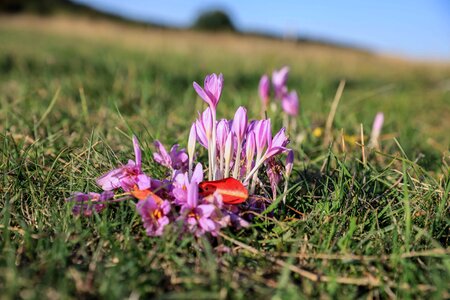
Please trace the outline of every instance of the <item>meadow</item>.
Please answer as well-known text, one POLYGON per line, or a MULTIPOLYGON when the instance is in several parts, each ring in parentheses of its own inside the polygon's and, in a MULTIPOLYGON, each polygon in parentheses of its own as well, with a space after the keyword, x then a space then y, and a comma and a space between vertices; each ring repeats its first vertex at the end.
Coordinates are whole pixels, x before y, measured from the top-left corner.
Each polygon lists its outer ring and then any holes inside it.
MULTIPOLYGON (((42 18, 26 16, 0 18, 0 192, 0 287, 2 297, 32 299, 88 298, 237 299, 254 297, 258 299, 331 298, 450 298, 449 220, 450 168, 450 63, 416 62, 349 49, 225 33, 210 34, 187 31, 145 28, 64 15, 42 18), (258 95, 258 83, 261 75, 286 65, 290 67, 289 86, 300 93, 300 110, 296 131, 289 134, 296 159, 285 206, 279 201, 268 212, 255 217, 249 229, 224 230, 219 239, 178 238, 174 233, 156 239, 145 236, 140 219, 131 203, 122 203, 90 218, 74 217, 65 199, 73 191, 96 191, 95 178, 130 158, 132 133, 140 137, 147 174, 158 178, 164 171, 152 161, 153 141, 159 138, 166 146, 176 143, 186 146, 190 125, 205 105, 192 88, 192 81, 202 82, 205 74, 222 72, 226 81, 218 115, 231 118, 239 105, 246 106, 251 117, 259 117, 261 105, 258 95), (361 145, 361 126, 367 143, 375 114, 381 110, 385 116, 380 149, 374 150, 361 145), (333 123, 333 144, 324 143, 323 130, 340 81, 346 82, 333 123), (217 245, 231 247, 231 253, 217 252, 217 245)), ((281 111, 268 113, 277 129, 282 125, 281 111)))

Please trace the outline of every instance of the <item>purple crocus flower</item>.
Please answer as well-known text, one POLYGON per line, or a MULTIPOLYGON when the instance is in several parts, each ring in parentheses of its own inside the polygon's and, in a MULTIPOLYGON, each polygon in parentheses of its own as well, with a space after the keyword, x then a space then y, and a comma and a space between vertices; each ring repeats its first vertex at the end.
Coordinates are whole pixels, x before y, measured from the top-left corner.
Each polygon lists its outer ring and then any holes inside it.
POLYGON ((196 127, 197 140, 198 140, 201 145, 208 149, 209 147, 209 141, 211 140, 213 128, 213 118, 211 109, 208 107, 201 115, 199 112, 199 116, 195 123, 196 127))
POLYGON ((223 86, 223 75, 221 74, 218 75, 214 73, 205 77, 204 84, 204 89, 194 81, 193 86, 198 95, 208 104, 211 109, 215 112, 218 102, 219 102, 223 86))
POLYGON ((172 193, 174 197, 174 203, 178 205, 183 205, 187 203, 187 187, 191 183, 195 183, 198 185, 203 179, 203 169, 202 164, 198 163, 195 168, 190 178, 188 174, 179 172, 175 176, 173 182, 173 186, 172 193))
POLYGON ((289 177, 293 169, 294 156, 294 152, 293 150, 289 150, 286 159, 286 163, 285 167, 286 171, 286 177, 289 177))
POLYGON ((218 122, 217 127, 217 140, 216 140, 218 152, 219 162, 219 177, 222 177, 224 173, 225 155, 225 148, 228 135, 230 131, 229 124, 228 120, 224 119, 223 119, 218 122))
POLYGON ((258 159, 253 168, 247 175, 243 183, 247 183, 253 175, 256 174, 260 166, 266 161, 272 157, 281 153, 287 151, 286 145, 290 142, 289 141, 285 134, 285 128, 282 128, 275 136, 272 140, 269 134, 268 139, 268 145, 266 151, 262 157, 258 159))
POLYGON ((297 116, 298 115, 299 103, 298 96, 296 91, 292 91, 292 92, 284 94, 282 98, 282 102, 281 102, 283 110, 289 115, 293 116, 297 116))
POLYGON ((179 170, 183 172, 187 169, 188 157, 187 153, 186 153, 185 149, 178 150, 179 145, 177 144, 173 145, 169 153, 168 153, 163 145, 157 140, 154 143, 158 151, 153 154, 154 160, 160 164, 164 166, 173 170, 179 170))
POLYGON ((234 148, 234 143, 233 134, 234 133, 230 132, 229 133, 226 140, 224 152, 224 165, 225 163, 224 170, 224 176, 225 178, 229 177, 229 173, 231 168, 233 152, 234 148))
POLYGON ((378 147, 379 145, 379 139, 381 132, 382 127, 384 122, 384 115, 382 112, 378 112, 376 115, 374 120, 370 138, 369 142, 369 146, 372 147, 378 147))
POLYGON ((97 183, 103 190, 108 191, 116 189, 121 188, 126 191, 132 191, 136 186, 140 186, 144 187, 148 183, 148 189, 150 186, 149 177, 142 172, 141 165, 141 150, 137 138, 133 135, 133 143, 135 155, 135 161, 130 160, 127 164, 108 172, 101 176, 97 179, 97 183))
POLYGON ((243 141, 246 132, 248 119, 247 116, 247 112, 245 108, 241 106, 240 106, 235 113, 233 120, 231 131, 235 133, 235 134, 238 140, 239 141, 243 141))
POLYGON ((279 70, 279 71, 275 70, 272 75, 272 83, 274 88, 275 98, 279 99, 279 101, 286 92, 287 91, 286 84, 288 77, 289 71, 289 67, 286 66, 279 70))
POLYGON ((254 156, 255 152, 255 135, 253 131, 252 131, 247 135, 246 142, 246 147, 245 145, 246 153, 246 174, 248 174, 251 170, 254 156))
POLYGON ((224 119, 223 119, 219 121, 217 125, 217 141, 216 139, 217 144, 217 148, 219 151, 220 152, 224 149, 227 137, 230 130, 228 120, 224 119))
POLYGON ((286 201, 287 192, 288 190, 289 178, 291 174, 293 169, 294 155, 294 151, 292 150, 288 150, 288 153, 286 158, 285 173, 285 183, 283 199, 283 203, 287 202, 286 201))
POLYGON ((236 155, 233 172, 233 178, 239 178, 241 156, 242 146, 247 128, 247 112, 245 108, 241 106, 237 110, 234 116, 231 131, 235 134, 237 143, 236 151, 236 155))
POLYGON ((196 139, 197 139, 196 127, 195 123, 193 123, 190 130, 188 141, 188 147, 187 145, 188 153, 188 170, 189 176, 191 175, 193 166, 193 163, 195 152, 196 139))
POLYGON ((272 140, 269 140, 268 147, 265 154, 264 153, 264 158, 267 159, 271 157, 281 153, 287 150, 285 146, 290 142, 285 133, 286 129, 286 128, 283 127, 273 138, 272 140))
POLYGON ((170 213, 171 207, 170 202, 166 200, 160 201, 155 200, 151 195, 144 200, 139 201, 136 206, 137 211, 141 217, 145 229, 148 236, 162 236, 165 226, 169 224, 170 222, 168 215, 170 213))
POLYGON ((71 202, 76 202, 71 211, 76 215, 82 214, 85 216, 91 216, 94 211, 98 213, 102 211, 106 208, 106 202, 113 199, 114 195, 113 191, 106 191, 100 194, 92 192, 88 193, 74 192, 70 197, 66 198, 66 201, 71 202))
POLYGON ((264 109, 266 109, 268 105, 270 98, 270 81, 268 76, 267 75, 263 75, 260 80, 258 89, 260 98, 263 104, 264 109))
POLYGON ((253 128, 253 131, 255 135, 255 143, 257 152, 261 155, 263 150, 266 146, 271 134, 271 126, 270 119, 266 119, 268 120, 260 120, 256 122, 253 128))
POLYGON ((216 211, 216 206, 212 204, 200 204, 199 197, 199 190, 197 182, 191 182, 187 187, 187 202, 182 206, 180 211, 181 215, 180 219, 184 220, 187 230, 192 233, 196 236, 199 237, 203 235, 207 232, 210 232, 213 236, 217 235, 220 229, 221 225, 217 221, 213 220, 214 214, 216 211))

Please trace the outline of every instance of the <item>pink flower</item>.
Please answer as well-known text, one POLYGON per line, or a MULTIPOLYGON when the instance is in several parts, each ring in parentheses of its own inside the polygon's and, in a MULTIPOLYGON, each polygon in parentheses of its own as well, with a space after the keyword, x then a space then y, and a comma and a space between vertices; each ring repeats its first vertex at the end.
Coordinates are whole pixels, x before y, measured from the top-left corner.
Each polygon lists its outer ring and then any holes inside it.
POLYGON ((173 182, 173 186, 172 193, 174 197, 174 203, 178 205, 183 205, 187 203, 187 198, 188 194, 187 191, 187 187, 191 183, 195 183, 198 185, 203 179, 203 170, 202 166, 199 162, 195 168, 190 179, 188 173, 177 173, 174 178, 173 182))
POLYGON ((245 108, 241 106, 237 110, 234 117, 231 130, 235 135, 237 144, 236 151, 236 155, 233 170, 232 177, 239 178, 240 171, 241 165, 242 144, 247 130, 247 112, 245 108))
POLYGON ((293 168, 294 156, 294 151, 292 150, 288 150, 288 153, 286 159, 286 163, 285 167, 286 173, 286 177, 288 178, 292 172, 293 168))
POLYGON ((220 225, 210 218, 216 209, 215 205, 209 204, 199 204, 198 184, 192 182, 187 186, 187 190, 188 194, 186 204, 181 207, 181 217, 185 222, 187 230, 197 236, 203 236, 206 232, 217 233, 220 228, 220 225))
POLYGON ((245 108, 241 106, 242 107, 239 107, 235 113, 232 124, 231 131, 236 135, 238 142, 243 141, 247 128, 247 123, 248 119, 247 116, 247 112, 245 108))
POLYGON ((160 164, 173 170, 178 170, 183 171, 187 170, 188 156, 186 152, 185 149, 178 150, 179 145, 177 144, 173 145, 169 154, 163 145, 157 140, 153 143, 157 147, 158 151, 153 154, 154 160, 160 164))
POLYGON ((286 129, 282 128, 274 137, 272 140, 269 140, 268 147, 264 156, 266 160, 267 159, 274 156, 279 154, 287 150, 285 146, 289 143, 289 139, 287 137, 285 133, 286 129))
POLYGON ((144 200, 139 201, 136 206, 138 212, 141 217, 148 236, 162 236, 165 226, 169 224, 170 222, 168 215, 170 213, 171 207, 170 202, 166 200, 160 201, 156 201, 151 195, 144 200))
POLYGON ((249 173, 252 167, 253 160, 255 152, 255 135, 253 131, 252 131, 247 134, 245 150, 246 152, 246 173, 249 173))
POLYGON ((213 128, 213 117, 211 108, 208 107, 201 115, 200 112, 198 118, 195 123, 196 129, 197 139, 199 143, 203 146, 208 149, 209 147, 209 141, 211 140, 213 128))
POLYGON ((258 89, 260 98, 263 104, 264 108, 267 108, 268 102, 269 104, 270 90, 270 81, 268 76, 267 75, 263 75, 260 80, 258 89))
POLYGON ((218 102, 219 102, 223 86, 223 75, 221 74, 218 75, 214 73, 205 77, 204 84, 204 89, 194 81, 193 86, 199 96, 208 104, 211 109, 215 112, 218 102))
POLYGON ((91 192, 86 194, 85 193, 77 192, 73 193, 70 197, 66 198, 66 201, 71 202, 76 202, 71 211, 76 215, 84 214, 82 215, 86 216, 91 216, 94 211, 98 213, 102 211, 106 208, 106 202, 113 199, 114 193, 110 191, 106 191, 100 194, 91 192))
POLYGON ((271 139, 271 126, 270 119, 266 119, 268 120, 260 120, 256 122, 253 128, 253 132, 255 133, 255 137, 256 147, 257 153, 262 153, 263 149, 265 148, 267 144, 269 139, 271 139))
POLYGON ((289 115, 294 116, 298 116, 299 102, 296 90, 291 92, 284 94, 282 98, 282 107, 285 112, 289 115))
POLYGON ((228 135, 230 131, 229 124, 228 120, 224 119, 223 119, 219 121, 217 125, 217 138, 216 143, 217 141, 217 147, 219 150, 219 152, 223 152, 223 150, 225 147, 226 140, 228 135))
POLYGON ((378 147, 379 145, 379 139, 381 132, 382 127, 384 122, 384 115, 382 112, 378 112, 376 115, 374 120, 370 138, 369 142, 369 146, 372 147, 378 147))
POLYGON ((286 66, 279 70, 279 71, 275 70, 272 75, 272 83, 274 88, 275 98, 279 99, 280 100, 287 91, 287 89, 286 85, 288 77, 289 71, 289 67, 286 66))
POLYGON ((126 191, 130 191, 135 188, 136 184, 141 189, 145 189, 150 187, 150 178, 142 172, 141 165, 141 150, 137 138, 133 135, 133 143, 135 155, 135 161, 129 160, 129 162, 125 165, 108 172, 101 176, 97 179, 97 183, 103 190, 108 191, 116 189, 121 188, 126 191))

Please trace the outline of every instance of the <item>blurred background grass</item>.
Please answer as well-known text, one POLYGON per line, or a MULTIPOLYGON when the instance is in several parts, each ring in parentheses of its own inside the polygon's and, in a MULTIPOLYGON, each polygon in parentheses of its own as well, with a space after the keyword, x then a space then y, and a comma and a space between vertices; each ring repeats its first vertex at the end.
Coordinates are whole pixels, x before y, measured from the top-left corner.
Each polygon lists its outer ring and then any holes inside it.
MULTIPOLYGON (((191 85, 192 81, 202 81, 204 75, 213 72, 222 72, 225 77, 224 104, 219 109, 220 116, 231 117, 238 104, 248 106, 252 116, 257 117, 260 110, 260 102, 257 95, 257 85, 260 76, 286 64, 292 69, 288 85, 300 93, 302 114, 310 129, 324 124, 330 108, 331 102, 340 80, 346 80, 346 87, 336 116, 335 127, 351 134, 359 132, 359 122, 369 131, 376 112, 384 111, 386 123, 383 131, 398 138, 408 154, 413 158, 420 153, 426 154, 422 164, 434 170, 450 143, 448 132, 450 128, 450 69, 446 63, 415 62, 344 48, 251 36, 241 36, 230 33, 209 33, 151 28, 141 28, 131 25, 58 13, 49 19, 28 15, 1 18, 0 26, 0 86, 2 106, 0 113, 3 128, 26 134, 31 133, 36 119, 43 114, 57 89, 61 86, 61 94, 47 121, 53 126, 47 129, 55 132, 64 128, 66 136, 75 130, 89 133, 94 128, 106 134, 115 126, 122 126, 124 122, 118 119, 117 108, 128 121, 138 120, 157 137, 176 140, 185 135, 186 128, 202 105, 196 97, 191 85), (83 116, 80 90, 86 99, 88 116, 83 116), (86 125, 86 117, 92 119, 86 125)), ((141 126, 132 128, 139 131, 141 126)))

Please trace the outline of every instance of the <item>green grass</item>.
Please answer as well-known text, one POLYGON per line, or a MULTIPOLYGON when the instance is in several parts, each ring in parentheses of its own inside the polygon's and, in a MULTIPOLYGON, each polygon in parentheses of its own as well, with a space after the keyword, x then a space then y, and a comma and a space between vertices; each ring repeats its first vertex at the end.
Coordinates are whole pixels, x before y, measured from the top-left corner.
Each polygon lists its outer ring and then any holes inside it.
MULTIPOLYGON (((336 59, 332 49, 317 49, 323 52, 319 58, 285 50, 292 46, 288 42, 252 56, 243 50, 204 44, 196 51, 173 44, 158 47, 160 40, 149 40, 149 48, 127 43, 119 35, 115 40, 96 38, 94 26, 89 37, 69 33, 65 37, 47 28, 0 23, 0 192, 0 289, 4 298, 109 298, 140 297, 200 299, 270 298, 287 299, 318 297, 341 298, 449 298, 450 259, 448 255, 450 172, 449 166, 450 68, 401 62, 355 53, 347 60, 336 59), (129 137, 134 132, 143 143, 145 171, 157 178, 164 173, 152 161, 152 143, 157 137, 167 145, 177 142, 185 147, 190 123, 204 106, 192 88, 192 81, 202 81, 205 73, 224 72, 225 86, 218 112, 219 116, 231 118, 238 105, 247 105, 251 116, 259 117, 257 86, 260 75, 288 63, 292 71, 288 85, 301 93, 301 116, 298 120, 298 131, 291 134, 296 161, 286 205, 273 205, 273 212, 257 216, 247 230, 224 230, 220 240, 183 238, 172 233, 156 239, 146 237, 133 203, 121 203, 92 218, 74 218, 64 199, 73 191, 98 191, 94 178, 131 157, 132 149, 129 137), (359 135, 360 122, 368 135, 376 111, 383 111, 386 119, 380 153, 366 148, 367 164, 362 163, 361 147, 348 143, 344 153, 339 146, 341 128, 349 135, 359 135), (336 142, 332 147, 322 146, 322 138, 311 134, 313 129, 324 125, 340 79, 347 81, 334 123, 336 142), (232 248, 232 253, 224 254, 213 250, 220 243, 232 248), (296 141, 299 134, 305 135, 302 143, 296 141)), ((276 129, 282 125, 281 115, 270 113, 276 129)), ((235 38, 232 43, 246 45, 245 38, 235 38)))

